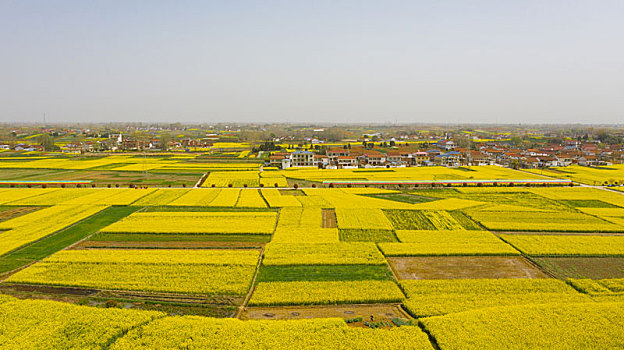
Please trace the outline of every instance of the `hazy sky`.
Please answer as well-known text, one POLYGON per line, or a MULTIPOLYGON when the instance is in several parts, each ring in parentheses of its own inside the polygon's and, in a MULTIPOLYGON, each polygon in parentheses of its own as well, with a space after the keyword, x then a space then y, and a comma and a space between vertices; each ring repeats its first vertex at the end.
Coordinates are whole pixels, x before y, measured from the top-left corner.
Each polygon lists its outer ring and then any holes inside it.
POLYGON ((44 111, 49 122, 105 121, 256 122, 373 122, 624 123, 624 1, 475 0, 387 1, 346 0, 225 1, 58 1, 0 0, 0 122, 41 121, 44 111))

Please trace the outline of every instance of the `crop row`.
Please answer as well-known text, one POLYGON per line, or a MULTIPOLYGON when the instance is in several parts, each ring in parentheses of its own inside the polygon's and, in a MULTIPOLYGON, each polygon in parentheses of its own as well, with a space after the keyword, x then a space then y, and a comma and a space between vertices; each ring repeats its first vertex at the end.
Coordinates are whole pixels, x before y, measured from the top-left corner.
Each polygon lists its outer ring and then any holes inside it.
POLYGON ((592 255, 596 256, 609 255, 624 255, 624 236, 588 236, 566 235, 500 235, 500 237, 511 244, 524 253, 530 255, 542 255, 546 256, 551 255, 592 255))
POLYGON ((393 281, 365 280, 363 281, 314 281, 278 282, 261 282, 256 286, 249 305, 259 306, 278 305, 303 305, 320 304, 371 303, 400 302, 405 296, 393 281))
POLYGON ((381 209, 361 208, 362 209, 350 208, 339 208, 335 209, 338 227, 342 229, 387 229, 391 230, 393 227, 390 221, 386 217, 381 209))
POLYGON ((401 285, 407 296, 407 300, 404 304, 409 312, 416 317, 432 316, 490 307, 540 303, 548 303, 553 301, 564 302, 590 302, 591 298, 586 295, 579 293, 568 285, 561 281, 552 279, 470 279, 464 280, 459 279, 455 280, 401 280, 401 285))
POLYGON ((385 256, 408 256, 431 255, 519 255, 520 253, 512 247, 505 243, 489 232, 460 230, 456 231, 412 231, 396 230, 397 236, 402 243, 380 243, 379 246, 385 256))
POLYGON ((99 212, 105 209, 107 206, 99 205, 90 205, 74 206, 59 205, 46 208, 0 223, 0 230, 7 230, 0 233, 0 255, 42 238, 99 212))
POLYGON ((74 254, 58 253, 58 257, 53 256, 29 267, 11 276, 6 282, 105 289, 162 292, 176 292, 181 293, 219 295, 226 294, 243 295, 247 292, 255 271, 255 265, 250 263, 250 253, 245 251, 224 253, 208 251, 161 250, 152 256, 150 251, 141 252, 109 250, 74 254), (230 259, 230 264, 225 264, 224 258, 230 259), (235 255, 240 255, 241 265, 236 262, 240 259, 235 255))
POLYGON ((282 243, 272 243, 267 244, 264 254, 263 265, 382 265, 386 264, 385 258, 379 251, 374 243, 354 242, 324 243, 300 243, 296 244, 282 243))
POLYGON ((277 226, 272 241, 280 243, 325 243, 338 242, 338 230, 335 228, 321 228, 322 214, 322 209, 317 207, 286 207, 281 209, 277 226))
POLYGON ((271 212, 150 212, 148 213, 135 213, 101 230, 102 232, 133 233, 187 233, 192 234, 213 233, 220 234, 235 233, 258 234, 269 234, 273 232, 277 213, 271 212))

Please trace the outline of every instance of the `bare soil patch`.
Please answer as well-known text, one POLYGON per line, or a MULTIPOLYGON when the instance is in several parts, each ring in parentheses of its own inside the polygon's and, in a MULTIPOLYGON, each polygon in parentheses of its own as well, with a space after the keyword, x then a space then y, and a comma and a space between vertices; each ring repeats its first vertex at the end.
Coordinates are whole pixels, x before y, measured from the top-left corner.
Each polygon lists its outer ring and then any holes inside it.
POLYGON ((409 316, 402 310, 398 304, 361 304, 356 305, 333 305, 311 306, 295 306, 273 307, 248 307, 241 313, 240 319, 281 320, 298 319, 323 318, 336 317, 346 319, 361 317, 365 320, 370 320, 370 316, 373 316, 374 321, 390 320, 394 318, 409 318, 409 316))
POLYGON ((51 300, 98 307, 152 310, 164 312, 170 315, 198 315, 210 317, 233 317, 238 307, 242 302, 242 298, 237 296, 200 296, 177 294, 167 294, 115 291, 50 286, 15 284, 0 284, 0 292, 22 299, 28 299, 51 300))
POLYGON ((35 211, 40 209, 40 207, 15 207, 17 208, 12 208, 0 211, 0 222, 15 218, 35 211))
POLYGON ((607 279, 610 278, 624 278, 624 257, 544 257, 534 259, 543 269, 560 279, 573 278, 607 279))
POLYGON ((322 209, 322 227, 325 228, 336 228, 337 226, 337 220, 335 212, 335 209, 322 209))
POLYGON ((549 276, 529 261, 523 257, 471 256, 457 256, 453 257, 404 257, 386 258, 398 279, 461 279, 484 278, 548 278, 549 276))

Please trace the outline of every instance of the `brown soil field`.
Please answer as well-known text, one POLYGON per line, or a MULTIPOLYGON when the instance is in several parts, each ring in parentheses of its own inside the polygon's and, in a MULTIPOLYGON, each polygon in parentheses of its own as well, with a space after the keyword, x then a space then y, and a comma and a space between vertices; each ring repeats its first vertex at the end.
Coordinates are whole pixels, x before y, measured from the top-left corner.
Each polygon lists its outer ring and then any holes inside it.
POLYGON ((22 299, 34 299, 51 300, 93 306, 117 307, 130 309, 153 310, 165 312, 171 315, 199 315, 211 317, 233 317, 239 304, 243 302, 242 297, 228 296, 199 296, 165 293, 151 293, 116 291, 49 286, 17 284, 0 284, 0 292, 22 299))
POLYGON ((335 212, 335 209, 322 209, 322 227, 325 228, 336 228, 337 226, 337 220, 335 212))
POLYGON ((396 304, 359 304, 355 305, 333 305, 311 306, 295 306, 273 307, 248 307, 241 313, 240 319, 247 319, 276 320, 295 319, 326 318, 335 317, 347 319, 362 316, 365 321, 370 319, 371 314, 374 318, 374 321, 389 320, 393 318, 411 318, 396 304))
POLYGON ((27 214, 35 211, 40 209, 40 207, 15 207, 17 208, 12 208, 1 211, 0 212, 0 222, 15 218, 19 216, 27 214))
POLYGON ((111 241, 84 241, 72 247, 72 249, 101 248, 190 248, 194 249, 207 248, 261 248, 267 243, 263 242, 239 242, 235 241, 231 242, 225 241, 165 241, 159 242, 137 241, 123 241, 119 242, 111 241))
POLYGON ((460 279, 483 278, 546 278, 550 277, 525 258, 521 257, 471 256, 456 256, 452 257, 403 257, 387 258, 393 271, 398 279, 460 279))
POLYGON ((624 278, 624 257, 545 257, 534 259, 541 267, 556 277, 561 279, 570 278, 587 278, 596 279, 619 278, 624 278))

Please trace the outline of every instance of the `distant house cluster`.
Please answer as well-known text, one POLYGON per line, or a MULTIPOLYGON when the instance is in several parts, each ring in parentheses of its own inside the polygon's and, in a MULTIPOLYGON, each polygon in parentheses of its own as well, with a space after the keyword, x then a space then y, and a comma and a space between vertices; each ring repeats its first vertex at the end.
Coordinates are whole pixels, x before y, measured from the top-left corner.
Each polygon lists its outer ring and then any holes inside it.
POLYGON ((432 148, 419 149, 414 146, 403 146, 387 148, 370 148, 361 146, 328 148, 325 152, 314 152, 306 150, 273 153, 269 158, 268 165, 284 169, 294 167, 314 167, 330 169, 386 167, 439 166, 455 167, 463 166, 499 165, 509 167, 522 168, 559 167, 574 164, 585 166, 602 166, 624 162, 624 147, 620 145, 603 145, 599 146, 595 143, 584 143, 576 141, 567 141, 562 145, 553 145, 547 144, 538 149, 524 149, 515 147, 505 142, 490 142, 482 143, 471 149, 458 147, 453 140, 443 139, 434 144, 432 148))

